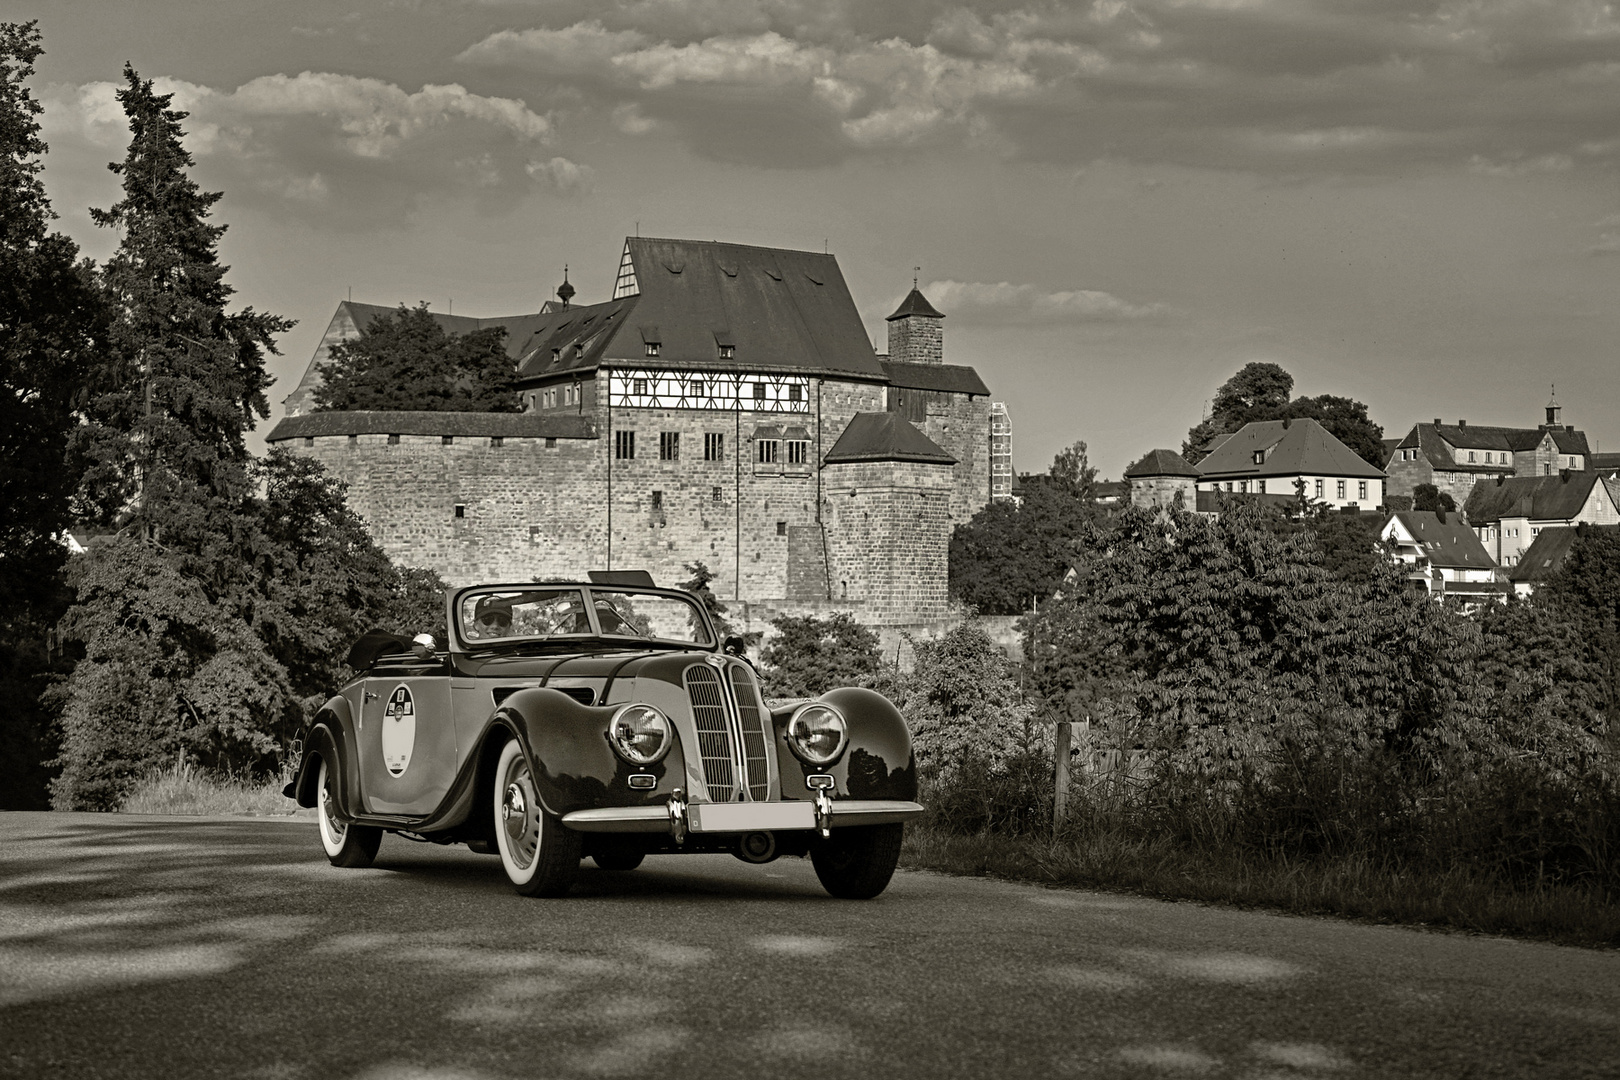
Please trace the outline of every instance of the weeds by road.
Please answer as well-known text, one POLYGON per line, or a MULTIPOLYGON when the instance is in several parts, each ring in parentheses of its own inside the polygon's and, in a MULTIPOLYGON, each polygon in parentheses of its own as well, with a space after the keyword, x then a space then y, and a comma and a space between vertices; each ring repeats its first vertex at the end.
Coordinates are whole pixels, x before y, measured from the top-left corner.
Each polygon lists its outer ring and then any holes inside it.
POLYGON ((1324 915, 1506 935, 1591 947, 1620 947, 1620 908, 1596 891, 1571 885, 1516 886, 1463 870, 1419 872, 1381 866, 1366 858, 1343 857, 1304 861, 1239 852, 1193 852, 1169 842, 1156 843, 1124 836, 1095 835, 1049 837, 951 834, 923 825, 908 828, 901 866, 962 875, 989 876, 1054 885, 1124 890, 1169 899, 1184 899, 1272 909, 1299 915, 1324 915))
POLYGON ((130 791, 119 809, 126 814, 291 816, 299 808, 281 793, 288 777, 278 775, 267 780, 247 780, 208 773, 187 762, 181 761, 167 768, 151 772, 130 791))

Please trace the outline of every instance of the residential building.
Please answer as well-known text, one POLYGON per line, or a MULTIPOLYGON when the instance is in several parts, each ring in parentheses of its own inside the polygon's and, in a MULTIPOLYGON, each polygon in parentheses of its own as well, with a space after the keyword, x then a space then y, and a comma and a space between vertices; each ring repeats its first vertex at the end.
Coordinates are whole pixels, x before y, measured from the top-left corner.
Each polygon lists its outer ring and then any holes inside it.
POLYGON ((1430 424, 1417 424, 1397 445, 1386 465, 1390 496, 1411 497, 1418 484, 1431 484, 1451 497, 1460 509, 1478 480, 1509 476, 1526 477, 1552 475, 1564 469, 1580 471, 1588 467, 1590 454, 1585 433, 1560 423, 1561 408, 1554 399, 1546 406, 1546 422, 1535 429, 1470 425, 1465 419, 1446 425, 1438 417, 1430 424))
POLYGON ((1460 512, 1401 511, 1391 514, 1379 537, 1393 548, 1392 558, 1408 567, 1408 581, 1415 587, 1423 588, 1436 598, 1451 597, 1476 602, 1486 599, 1505 600, 1509 588, 1498 566, 1460 512))
POLYGON ((1521 556, 1518 563, 1509 572, 1509 579, 1515 592, 1522 596, 1529 595, 1559 570, 1577 538, 1590 530, 1612 531, 1620 527, 1608 525, 1584 525, 1575 527, 1559 526, 1543 527, 1521 556))
POLYGON ((1007 408, 1004 402, 991 402, 989 415, 990 431, 990 497, 992 501, 1007 501, 1012 499, 1015 480, 1011 446, 1012 438, 1012 429, 1007 408))
POLYGON ((1620 482, 1607 482, 1596 472, 1565 469, 1555 475, 1507 477, 1479 481, 1465 505, 1469 522, 1493 559, 1502 567, 1515 568, 1543 529, 1582 523, 1606 525, 1620 523, 1615 487, 1620 487, 1620 482))
POLYGON ((1337 508, 1352 506, 1368 509, 1383 505, 1385 472, 1367 463, 1313 419, 1286 419, 1250 423, 1224 439, 1195 466, 1198 475, 1197 486, 1199 493, 1221 491, 1237 494, 1299 496, 1337 508))

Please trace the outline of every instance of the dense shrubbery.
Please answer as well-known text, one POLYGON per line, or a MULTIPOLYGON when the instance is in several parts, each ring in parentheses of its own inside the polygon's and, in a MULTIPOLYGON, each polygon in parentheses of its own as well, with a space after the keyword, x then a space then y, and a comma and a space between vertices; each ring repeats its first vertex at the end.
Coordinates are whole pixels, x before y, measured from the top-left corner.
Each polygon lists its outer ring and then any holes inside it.
POLYGON ((1076 828, 1106 823, 1211 849, 1230 848, 1289 858, 1360 856, 1389 867, 1436 871, 1457 867, 1517 883, 1582 882, 1609 889, 1620 885, 1617 756, 1608 718, 1613 698, 1615 590, 1606 579, 1608 535, 1583 538, 1589 552, 1540 597, 1472 617, 1405 590, 1393 569, 1356 583, 1325 573, 1313 533, 1279 529, 1260 507, 1233 507, 1216 521, 1171 511, 1128 511, 1096 528, 1078 552, 1079 585, 1027 621, 1026 643, 1034 689, 1053 718, 1088 721, 1091 730, 1073 803, 1076 828))

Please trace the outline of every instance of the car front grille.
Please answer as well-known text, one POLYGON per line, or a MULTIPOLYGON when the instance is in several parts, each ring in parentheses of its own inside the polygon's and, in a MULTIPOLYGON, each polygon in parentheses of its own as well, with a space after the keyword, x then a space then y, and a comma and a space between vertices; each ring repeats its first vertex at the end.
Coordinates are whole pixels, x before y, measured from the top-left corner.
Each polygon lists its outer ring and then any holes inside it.
POLYGON ((701 763, 710 800, 718 802, 736 801, 745 797, 759 802, 769 795, 766 725, 769 721, 750 675, 738 665, 728 665, 729 680, 723 680, 719 671, 707 664, 694 664, 685 670, 683 678, 691 704, 698 738, 701 763))

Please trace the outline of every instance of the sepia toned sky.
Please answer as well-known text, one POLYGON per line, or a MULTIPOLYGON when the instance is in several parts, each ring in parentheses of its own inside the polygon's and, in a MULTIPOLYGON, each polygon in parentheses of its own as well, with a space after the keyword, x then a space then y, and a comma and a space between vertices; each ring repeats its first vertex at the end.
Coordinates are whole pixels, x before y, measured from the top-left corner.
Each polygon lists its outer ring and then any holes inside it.
POLYGON ((1554 381, 1565 416, 1604 449, 1620 450, 1620 10, 1591 0, 1100 0, 1070 3, 835 0, 58 0, 10 3, 0 19, 39 19, 46 49, 33 84, 45 107, 46 181, 65 230, 101 259, 117 238, 91 226, 85 207, 111 205, 127 132, 113 94, 126 59, 186 109, 196 178, 226 196, 216 209, 239 302, 300 320, 274 364, 276 416, 339 300, 417 303, 475 316, 532 311, 558 284, 564 263, 583 303, 609 295, 624 235, 668 236, 833 251, 875 338, 916 274, 946 318, 947 361, 973 364, 1012 413, 1016 467, 1043 470, 1060 447, 1082 438, 1108 478, 1153 447, 1177 447, 1222 380, 1251 359, 1281 363, 1302 393, 1358 397, 1392 436, 1425 419, 1534 426, 1554 381))

